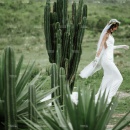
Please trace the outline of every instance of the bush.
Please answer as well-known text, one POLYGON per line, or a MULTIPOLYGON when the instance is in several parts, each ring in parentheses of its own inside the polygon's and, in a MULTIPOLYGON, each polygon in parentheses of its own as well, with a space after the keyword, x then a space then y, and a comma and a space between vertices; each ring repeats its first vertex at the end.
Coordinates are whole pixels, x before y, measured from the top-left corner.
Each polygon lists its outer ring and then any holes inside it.
POLYGON ((91 29, 93 29, 96 25, 96 21, 93 17, 92 19, 88 19, 87 22, 87 27, 91 29))
POLYGON ((96 26, 97 30, 102 31, 102 30, 106 25, 109 20, 110 19, 106 17, 103 17, 99 18, 99 20, 97 22, 96 26))
POLYGON ((130 31, 128 30, 127 29, 125 36, 126 38, 130 38, 130 31))

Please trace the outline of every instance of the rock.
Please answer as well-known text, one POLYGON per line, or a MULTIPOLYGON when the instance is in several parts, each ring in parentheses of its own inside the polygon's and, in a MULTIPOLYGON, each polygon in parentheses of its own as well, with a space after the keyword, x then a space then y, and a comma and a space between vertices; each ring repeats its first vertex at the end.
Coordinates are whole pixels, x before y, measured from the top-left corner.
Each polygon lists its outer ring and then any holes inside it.
POLYGON ((119 51, 114 51, 114 56, 115 56, 118 57, 116 56, 122 57, 124 55, 119 51))

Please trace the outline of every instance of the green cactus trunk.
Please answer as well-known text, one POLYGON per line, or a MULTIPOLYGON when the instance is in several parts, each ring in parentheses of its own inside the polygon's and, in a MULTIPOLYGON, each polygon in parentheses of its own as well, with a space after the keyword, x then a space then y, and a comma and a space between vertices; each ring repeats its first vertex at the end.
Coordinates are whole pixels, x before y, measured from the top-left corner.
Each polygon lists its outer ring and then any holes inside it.
POLYGON ((64 89, 66 86, 65 73, 65 72, 64 68, 61 67, 59 71, 59 82, 58 82, 60 87, 59 88, 59 96, 60 94, 59 100, 60 104, 63 104, 64 100, 64 89))
POLYGON ((65 70, 66 77, 69 83, 70 89, 72 91, 74 86, 74 82, 75 80, 76 74, 80 60, 80 59, 82 52, 82 47, 81 47, 85 29, 86 28, 87 12, 87 5, 85 5, 83 4, 83 0, 79 0, 79 3, 77 8, 76 6, 76 2, 72 3, 72 12, 71 21, 70 18, 68 20, 68 10, 67 12, 68 6, 68 0, 58 0, 55 2, 54 2, 52 11, 51 12, 50 0, 47 0, 47 2, 44 11, 44 30, 46 42, 46 46, 48 53, 49 57, 49 61, 52 63, 57 63, 58 67, 63 67, 65 70))
POLYGON ((37 115, 35 110, 34 107, 36 107, 36 91, 35 86, 31 85, 29 86, 28 95, 28 100, 29 100, 28 104, 28 108, 29 112, 28 110, 29 115, 29 119, 34 122, 36 123, 37 121, 37 115))
POLYGON ((64 87, 66 87, 66 79, 65 72, 64 68, 60 67, 60 69, 56 63, 53 63, 51 67, 51 88, 58 87, 58 88, 52 95, 52 97, 59 96, 59 98, 58 99, 60 104, 63 104, 64 94, 64 87))
MULTIPOLYGON (((51 69, 51 88, 58 87, 58 68, 56 64, 54 63, 53 62, 51 69)), ((52 97, 59 95, 58 92, 59 94, 59 90, 57 89, 52 95, 52 97)))
POLYGON ((5 65, 4 70, 4 79, 3 83, 5 90, 5 98, 4 102, 5 108, 4 106, 5 110, 5 130, 17 130, 18 128, 17 124, 16 105, 16 95, 15 88, 16 80, 15 63, 14 53, 12 49, 9 47, 5 49, 3 57, 4 65, 5 65))
POLYGON ((3 64, 3 59, 4 57, 1 58, 0 56, 0 93, 1 91, 0 100, 0 114, 3 119, 4 122, 4 112, 3 114, 4 108, 4 91, 3 78, 4 70, 5 64, 3 64))

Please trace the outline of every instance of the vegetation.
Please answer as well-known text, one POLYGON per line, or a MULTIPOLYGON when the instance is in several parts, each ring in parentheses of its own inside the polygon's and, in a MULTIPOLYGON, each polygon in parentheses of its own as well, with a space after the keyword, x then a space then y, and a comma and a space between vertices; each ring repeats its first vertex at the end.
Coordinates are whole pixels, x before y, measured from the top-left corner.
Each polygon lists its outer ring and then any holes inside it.
POLYGON ((41 77, 40 73, 36 75, 35 76, 34 78, 30 80, 32 70, 33 70, 34 63, 31 65, 26 67, 26 68, 21 75, 21 68, 23 60, 23 55, 19 60, 17 65, 16 65, 14 52, 12 48, 8 47, 6 47, 0 59, 1 63, 0 61, 0 127, 4 127, 4 125, 6 129, 11 130, 17 129, 25 126, 24 123, 21 127, 21 122, 18 118, 19 115, 24 115, 25 117, 29 117, 30 120, 34 116, 34 114, 36 119, 36 115, 32 108, 30 104, 30 102, 34 104, 35 104, 35 108, 37 105, 37 109, 41 112, 44 104, 44 107, 52 101, 53 99, 45 101, 40 101, 44 98, 55 91, 57 88, 56 86, 55 88, 48 90, 44 91, 43 88, 45 81, 44 83, 42 79, 41 81, 41 77))
MULTIPOLYGON (((51 130, 97 130, 107 130, 107 124, 108 124, 115 109, 117 105, 117 98, 114 98, 110 104, 108 106, 107 104, 107 100, 105 97, 105 92, 104 94, 101 98, 100 96, 97 102, 95 102, 95 93, 94 89, 92 92, 90 89, 84 87, 81 91, 79 87, 78 91, 78 95, 79 95, 78 99, 78 103, 76 106, 72 101, 70 96, 70 92, 68 90, 64 89, 65 93, 65 107, 64 111, 63 111, 58 103, 59 102, 54 102, 54 105, 55 111, 54 111, 49 108, 48 109, 47 111, 42 111, 44 112, 40 113, 35 109, 39 117, 42 121, 42 123, 40 124, 32 122, 26 118, 25 117, 21 118, 32 130, 44 130, 45 127, 47 127, 51 130)), ((129 124, 130 120, 129 115, 130 112, 128 112, 111 130, 119 130, 123 129, 125 125, 129 124)))
POLYGON ((68 17, 68 0, 57 0, 57 2, 54 2, 53 7, 53 9, 51 9, 51 4, 50 0, 47 0, 47 1, 44 12, 44 29, 46 42, 46 46, 49 57, 50 64, 51 63, 57 63, 58 66, 65 68, 66 80, 67 78, 69 85, 70 83, 70 90, 73 91, 74 83, 78 66, 80 59, 82 51, 82 41, 83 39, 86 26, 87 10, 87 4, 86 6, 83 2, 83 0, 80 0, 79 3, 78 8, 75 2, 72 5, 72 12, 70 18, 71 16, 71 21, 68 17))
MULTIPOLYGON (((28 117, 28 102, 26 102, 28 99, 27 95, 28 93, 28 88, 31 84, 35 86, 40 85, 36 90, 36 94, 38 95, 37 100, 40 104, 40 99, 45 97, 55 90, 50 91, 51 85, 50 75, 49 69, 51 65, 48 60, 48 56, 46 50, 45 44, 44 29, 44 23, 43 18, 45 3, 44 1, 33 1, 28 3, 26 0, 23 2, 20 0, 11 2, 10 0, 4 1, 0 0, 0 45, 0 52, 1 58, 3 53, 3 49, 8 46, 14 47, 16 66, 21 63, 20 68, 19 76, 17 82, 21 80, 21 77, 24 77, 24 81, 26 79, 26 83, 22 81, 21 82, 23 90, 19 89, 16 97, 16 101, 18 105, 17 108, 17 116, 23 115, 27 115, 24 117, 28 117), (29 64, 28 66, 29 61, 35 61, 35 66, 29 64), (22 59, 21 54, 24 54, 24 62, 22 65, 22 59), (27 80, 26 75, 28 75, 27 80)), ((91 3, 87 1, 88 8, 87 27, 85 31, 85 37, 83 38, 81 59, 79 65, 75 82, 74 91, 77 91, 77 86, 82 83, 84 87, 88 86, 93 87, 97 90, 100 84, 102 76, 102 71, 97 72, 97 73, 88 79, 81 79, 78 76, 79 72, 95 57, 96 44, 98 40, 100 32, 106 23, 108 21, 112 18, 116 18, 121 21, 121 25, 117 31, 114 35, 115 39, 115 44, 126 44, 130 45, 129 41, 130 35, 130 18, 128 13, 130 9, 129 6, 129 2, 120 4, 121 0, 120 3, 95 3, 91 3)), ((123 93, 118 102, 118 106, 116 107, 114 115, 110 121, 110 124, 115 125, 120 118, 119 114, 120 115, 124 114, 129 111, 130 96, 129 94, 130 90, 129 86, 130 72, 130 61, 129 59, 130 51, 120 50, 115 52, 115 61, 123 76, 124 80, 119 90, 119 91, 123 93)), ((0 129, 4 126, 3 99, 3 89, 0 92, 0 120, 1 124, 0 129)), ((25 127, 22 122, 18 119, 18 127, 25 127)), ((68 9, 68 15, 71 14, 71 6, 69 2, 68 9)), ((42 111, 42 104, 37 105, 38 110, 42 111)), ((43 103, 45 108, 50 101, 43 103)), ((0 83, 0 89, 2 89, 2 85, 0 83)))

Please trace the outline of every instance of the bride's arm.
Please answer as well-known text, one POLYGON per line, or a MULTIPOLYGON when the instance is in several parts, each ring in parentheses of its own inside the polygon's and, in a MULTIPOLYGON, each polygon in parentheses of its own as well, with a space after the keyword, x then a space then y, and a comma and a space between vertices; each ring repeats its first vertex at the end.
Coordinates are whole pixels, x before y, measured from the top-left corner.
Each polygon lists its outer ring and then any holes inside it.
POLYGON ((109 35, 107 32, 104 36, 100 46, 98 52, 96 53, 96 57, 99 57, 104 46, 105 50, 107 48, 106 41, 109 35))
POLYGON ((96 66, 98 62, 99 58, 100 55, 104 47, 106 49, 107 48, 106 41, 108 37, 109 34, 107 32, 104 36, 99 48, 97 52, 95 57, 93 66, 96 66))
POLYGON ((127 45, 118 45, 113 47, 115 48, 113 49, 117 49, 122 48, 127 50, 128 48, 129 50, 129 46, 127 45))

